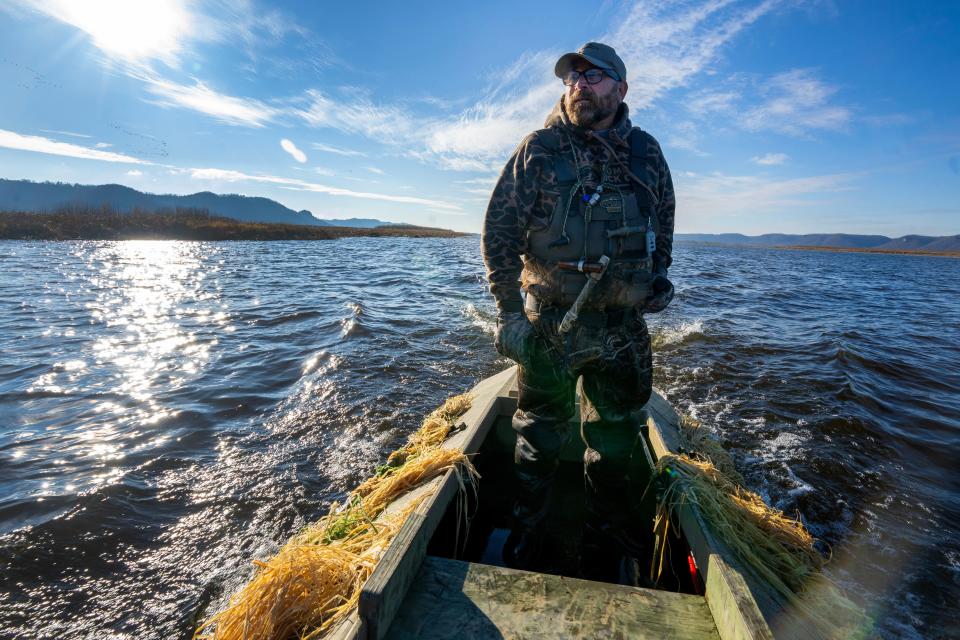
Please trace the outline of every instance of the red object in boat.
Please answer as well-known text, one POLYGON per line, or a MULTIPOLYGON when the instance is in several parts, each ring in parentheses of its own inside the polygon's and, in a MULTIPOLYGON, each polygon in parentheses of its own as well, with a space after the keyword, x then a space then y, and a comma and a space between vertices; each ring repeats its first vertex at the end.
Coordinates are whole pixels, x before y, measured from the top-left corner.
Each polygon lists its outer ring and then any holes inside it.
POLYGON ((703 595, 703 590, 701 584, 697 565, 691 550, 688 555, 688 565, 690 576, 694 589, 698 595, 703 595))

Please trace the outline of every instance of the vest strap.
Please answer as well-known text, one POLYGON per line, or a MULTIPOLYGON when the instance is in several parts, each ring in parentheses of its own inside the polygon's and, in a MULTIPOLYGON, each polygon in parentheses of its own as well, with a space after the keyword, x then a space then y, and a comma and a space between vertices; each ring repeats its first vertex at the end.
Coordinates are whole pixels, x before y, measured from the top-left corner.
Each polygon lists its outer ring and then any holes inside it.
MULTIPOLYGON (((630 136, 630 171, 639 178, 646 175, 646 161, 645 146, 643 142, 642 130, 638 127, 633 127, 630 136)), ((654 231, 658 240, 661 238, 659 217, 655 214, 651 216, 653 224, 654 231)))

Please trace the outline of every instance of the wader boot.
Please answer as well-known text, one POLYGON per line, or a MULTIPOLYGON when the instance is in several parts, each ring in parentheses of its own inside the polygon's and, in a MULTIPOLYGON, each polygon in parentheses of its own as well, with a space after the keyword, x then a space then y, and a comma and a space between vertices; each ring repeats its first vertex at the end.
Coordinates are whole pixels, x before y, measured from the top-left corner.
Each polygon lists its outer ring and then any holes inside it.
POLYGON ((645 506, 640 503, 652 474, 651 463, 640 428, 647 421, 644 409, 631 409, 610 400, 610 387, 596 385, 597 379, 584 376, 581 397, 581 434, 586 446, 584 457, 584 478, 587 515, 582 538, 580 564, 582 577, 589 579, 639 586, 643 585, 640 568, 648 564, 652 548, 652 522, 641 521, 645 506))
POLYGON ((511 568, 532 570, 538 562, 542 544, 542 525, 550 506, 551 490, 558 464, 556 460, 543 455, 544 450, 536 451, 524 437, 518 435, 514 458, 518 492, 513 511, 513 521, 511 531, 504 546, 503 555, 505 564, 511 568))
POLYGON ((535 567, 542 542, 544 521, 548 512, 560 454, 571 436, 570 421, 575 411, 574 396, 575 381, 565 370, 541 337, 537 336, 533 343, 527 366, 520 366, 518 374, 518 408, 513 417, 512 426, 517 435, 514 456, 514 463, 517 491, 513 512, 512 529, 503 550, 504 562, 512 568, 531 569, 535 567))

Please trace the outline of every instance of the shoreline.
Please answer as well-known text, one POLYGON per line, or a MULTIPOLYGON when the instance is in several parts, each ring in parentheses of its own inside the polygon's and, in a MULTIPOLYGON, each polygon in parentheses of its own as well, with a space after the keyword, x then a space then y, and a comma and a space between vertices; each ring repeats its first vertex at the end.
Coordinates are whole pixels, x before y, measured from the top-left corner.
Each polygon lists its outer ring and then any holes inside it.
POLYGON ((785 250, 806 251, 824 251, 850 253, 865 253, 895 255, 907 255, 941 257, 960 258, 960 251, 930 251, 919 249, 887 249, 865 248, 833 247, 826 247, 799 245, 776 245, 768 248, 785 250))
POLYGON ((108 241, 139 240, 214 241, 255 241, 332 240, 348 237, 386 237, 453 238, 471 234, 438 228, 401 225, 366 228, 250 222, 209 215, 202 211, 192 210, 153 213, 139 212, 120 214, 112 211, 98 212, 88 210, 68 211, 50 213, 0 212, 0 240, 49 241, 101 240, 108 241))
POLYGON ((680 241, 675 244, 688 244, 705 246, 735 248, 791 250, 796 251, 815 251, 849 253, 862 253, 894 255, 903 255, 937 257, 960 258, 960 251, 931 251, 919 249, 880 249, 872 248, 838 247, 800 245, 755 245, 727 243, 680 241))

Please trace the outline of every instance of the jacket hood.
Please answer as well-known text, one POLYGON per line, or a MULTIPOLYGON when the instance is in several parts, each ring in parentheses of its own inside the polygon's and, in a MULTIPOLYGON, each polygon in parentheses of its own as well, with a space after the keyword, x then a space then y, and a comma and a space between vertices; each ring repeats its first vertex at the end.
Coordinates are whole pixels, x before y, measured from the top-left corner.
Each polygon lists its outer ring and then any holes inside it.
MULTIPOLYGON (((562 95, 544 122, 544 128, 557 127, 566 128, 571 134, 586 137, 588 129, 574 124, 570 119, 565 107, 565 95, 562 95)), ((611 129, 611 138, 623 143, 628 144, 631 129, 632 125, 628 115, 629 110, 626 103, 621 103, 611 129)))

